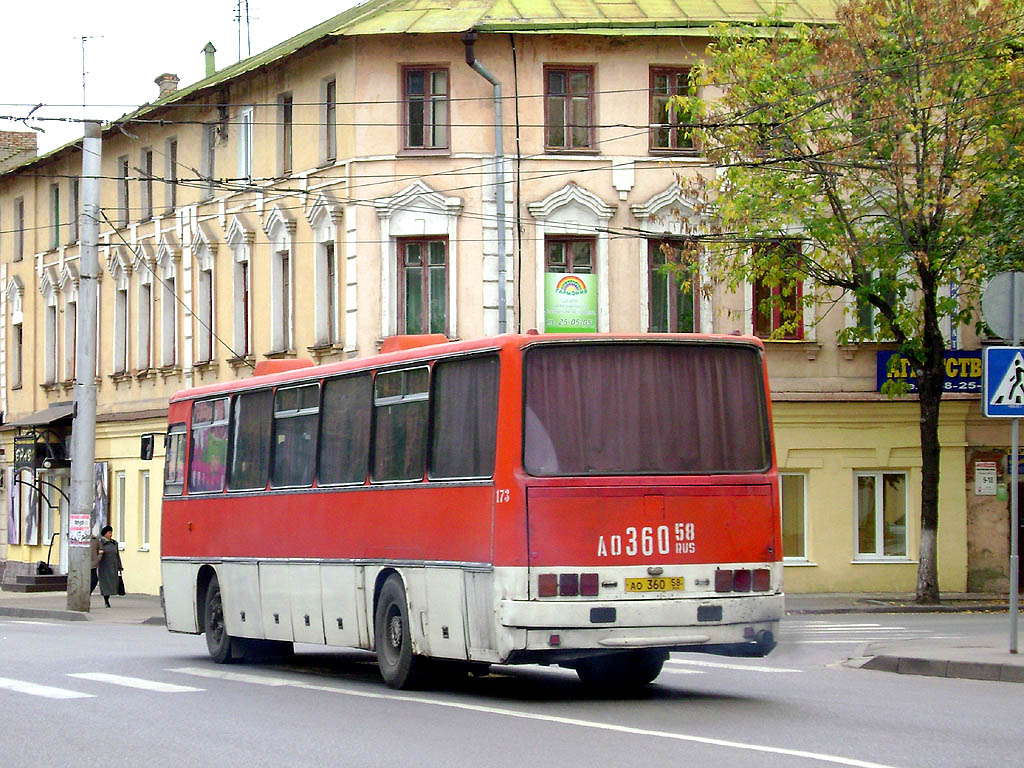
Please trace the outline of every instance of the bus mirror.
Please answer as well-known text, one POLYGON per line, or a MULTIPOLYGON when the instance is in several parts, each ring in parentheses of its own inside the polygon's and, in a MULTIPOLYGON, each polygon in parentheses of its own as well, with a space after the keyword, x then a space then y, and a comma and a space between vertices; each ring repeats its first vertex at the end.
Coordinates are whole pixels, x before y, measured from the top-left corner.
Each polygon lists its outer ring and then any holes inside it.
POLYGON ((141 460, 152 460, 154 452, 154 442, 155 438, 153 433, 146 433, 141 435, 140 456, 141 460))

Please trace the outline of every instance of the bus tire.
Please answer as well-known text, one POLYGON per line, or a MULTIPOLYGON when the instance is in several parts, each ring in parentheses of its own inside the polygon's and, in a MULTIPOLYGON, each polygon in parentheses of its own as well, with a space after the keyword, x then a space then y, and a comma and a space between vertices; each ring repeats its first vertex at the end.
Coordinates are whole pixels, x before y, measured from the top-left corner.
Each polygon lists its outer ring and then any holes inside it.
POLYGON ((386 580, 381 590, 375 614, 375 647, 379 669, 384 680, 389 687, 400 689, 413 687, 422 677, 425 659, 413 655, 405 588, 399 575, 393 573, 386 580))
POLYGON ((227 632, 225 623, 222 598, 217 577, 213 576, 206 591, 204 607, 204 624, 207 647, 211 657, 218 664, 230 663, 233 659, 232 649, 233 639, 227 632))
POLYGON ((574 664, 578 677, 584 685, 595 687, 630 688, 642 687, 652 682, 660 675, 665 661, 668 657, 667 651, 652 649, 644 649, 619 653, 596 656, 580 660, 574 664))

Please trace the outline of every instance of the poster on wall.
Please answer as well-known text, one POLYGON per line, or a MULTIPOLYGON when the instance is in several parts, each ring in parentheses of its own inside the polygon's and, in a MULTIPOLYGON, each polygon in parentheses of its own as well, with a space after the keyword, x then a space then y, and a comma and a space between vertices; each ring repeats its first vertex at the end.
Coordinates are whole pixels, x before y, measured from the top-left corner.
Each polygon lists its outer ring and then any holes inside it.
POLYGON ((108 524, 108 462, 94 462, 94 495, 93 511, 94 535, 98 536, 101 529, 108 524))
POLYGON ((69 546, 82 547, 88 546, 90 542, 90 515, 86 514, 71 514, 69 517, 69 525, 68 540, 69 546))
POLYGON ((21 481, 19 485, 21 490, 23 525, 23 544, 27 546, 38 546, 38 536, 39 510, 38 495, 35 485, 35 477, 32 471, 26 470, 21 473, 21 481))
POLYGON ((5 479, 7 491, 7 544, 20 545, 20 511, 18 486, 14 481, 15 476, 13 467, 6 467, 5 472, 5 479))
POLYGON ((545 273, 545 333, 568 332, 597 332, 597 275, 581 273, 545 273))

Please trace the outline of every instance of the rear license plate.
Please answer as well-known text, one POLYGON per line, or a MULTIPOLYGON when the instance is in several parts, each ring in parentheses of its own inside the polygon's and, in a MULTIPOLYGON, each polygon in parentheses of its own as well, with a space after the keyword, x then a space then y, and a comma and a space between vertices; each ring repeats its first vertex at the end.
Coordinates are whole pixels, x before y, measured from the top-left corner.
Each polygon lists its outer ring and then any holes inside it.
POLYGON ((656 577, 654 578, 629 578, 625 579, 625 592, 657 592, 684 591, 684 579, 681 577, 656 577))

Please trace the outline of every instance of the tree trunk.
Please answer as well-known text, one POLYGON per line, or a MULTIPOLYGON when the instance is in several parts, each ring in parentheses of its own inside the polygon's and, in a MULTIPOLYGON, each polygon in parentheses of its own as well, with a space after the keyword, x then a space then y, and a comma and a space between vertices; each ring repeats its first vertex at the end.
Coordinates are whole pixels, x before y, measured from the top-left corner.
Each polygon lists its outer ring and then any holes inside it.
POLYGON ((934 282, 925 279, 923 298, 923 347, 924 365, 917 371, 918 380, 920 419, 920 437, 922 461, 921 510, 921 525, 919 563, 915 602, 923 604, 936 604, 940 602, 938 579, 937 547, 939 512, 938 508, 940 469, 939 412, 945 379, 944 341, 936 312, 934 282))

